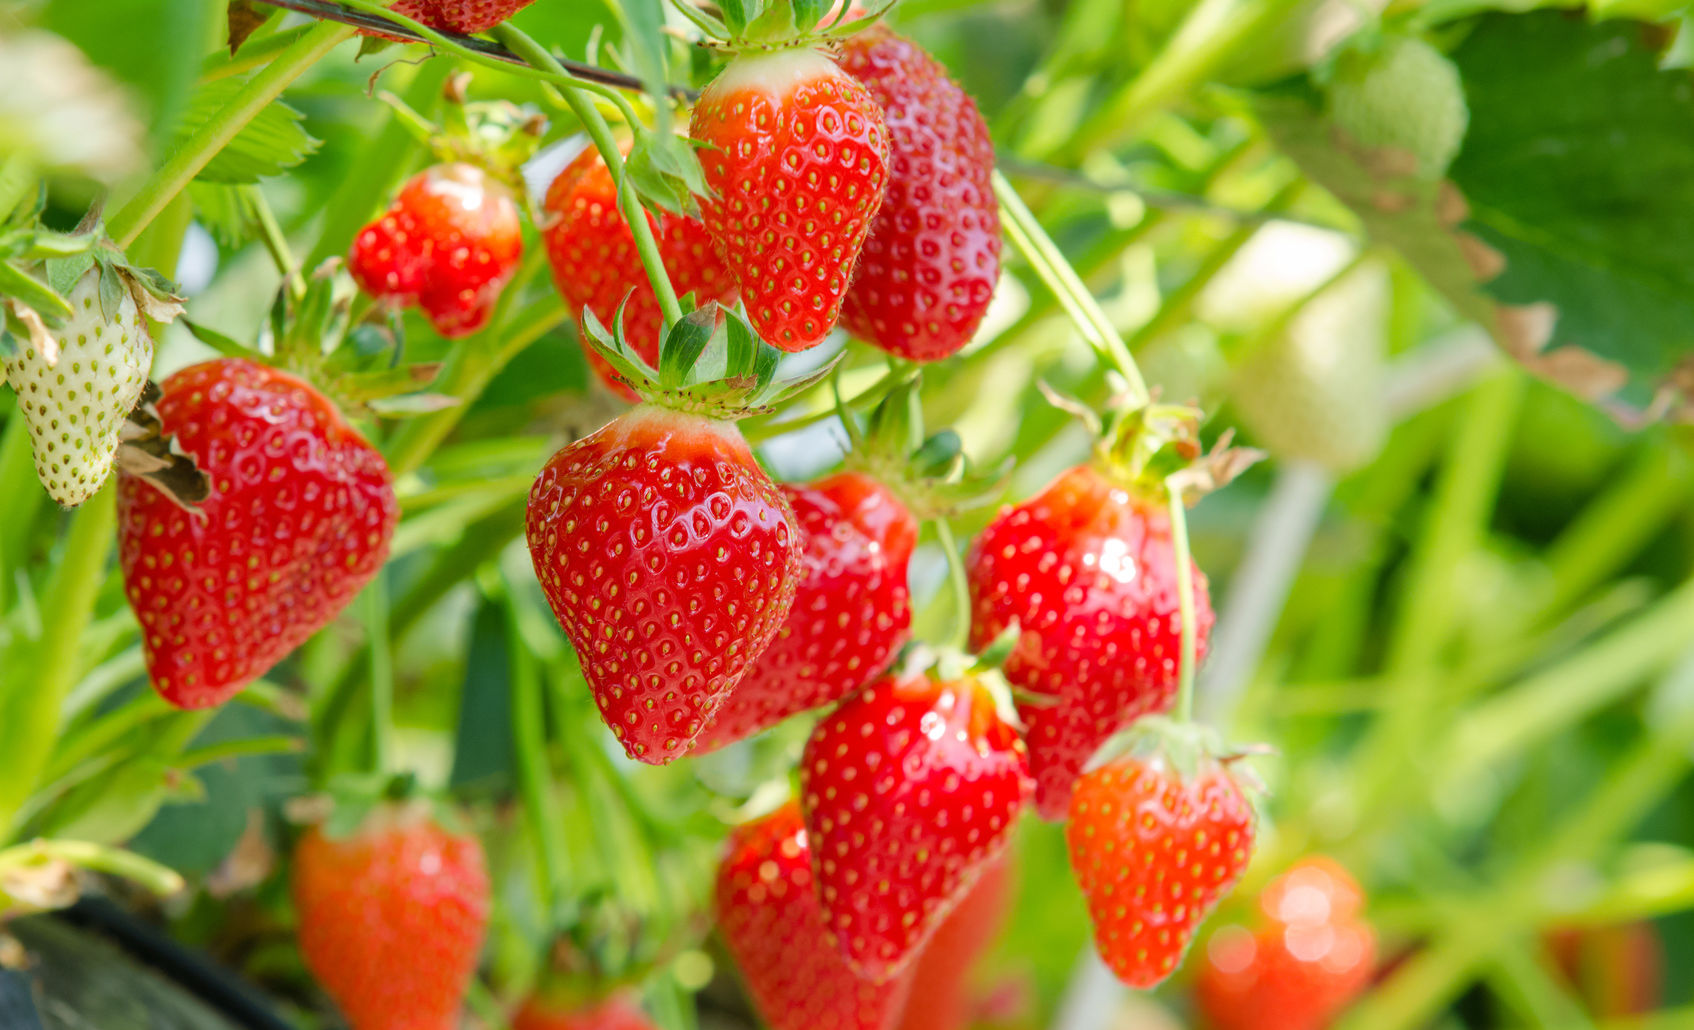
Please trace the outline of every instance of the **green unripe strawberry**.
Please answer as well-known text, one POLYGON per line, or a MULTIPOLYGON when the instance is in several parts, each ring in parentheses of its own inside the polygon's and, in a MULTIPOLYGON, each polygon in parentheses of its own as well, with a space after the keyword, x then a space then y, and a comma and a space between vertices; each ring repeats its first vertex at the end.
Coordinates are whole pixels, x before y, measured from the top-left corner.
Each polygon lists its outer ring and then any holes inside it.
POLYGON ((1328 111, 1331 121, 1360 145, 1375 150, 1388 149, 1409 155, 1416 165, 1407 171, 1430 180, 1443 176, 1461 146, 1468 123, 1468 109, 1459 72, 1448 58, 1420 38, 1390 35, 1372 46, 1350 48, 1338 57, 1328 89, 1328 111))
POLYGON ((1383 368, 1386 343, 1382 327, 1387 305, 1387 279, 1381 268, 1367 265, 1342 279, 1311 301, 1283 330, 1257 344, 1237 365, 1230 380, 1230 397, 1238 419, 1253 441, 1278 457, 1312 461, 1341 474, 1369 462, 1380 450, 1388 431, 1383 368))
POLYGON ((171 318, 177 306, 159 300, 126 272, 109 265, 97 265, 82 275, 65 297, 73 310, 72 319, 51 332, 60 349, 56 357, 35 342, 24 342, 4 362, 6 377, 18 394, 19 410, 30 432, 37 474, 52 499, 64 507, 75 507, 98 491, 112 470, 124 420, 142 393, 153 358, 153 342, 145 316, 171 318))

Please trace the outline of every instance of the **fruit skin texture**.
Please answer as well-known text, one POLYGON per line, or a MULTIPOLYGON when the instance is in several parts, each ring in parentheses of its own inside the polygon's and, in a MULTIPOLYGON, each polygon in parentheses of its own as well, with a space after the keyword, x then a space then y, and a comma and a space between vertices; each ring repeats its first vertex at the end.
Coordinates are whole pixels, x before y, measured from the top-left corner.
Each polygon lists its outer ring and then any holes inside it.
POLYGON ((897 1030, 963 1030, 971 1024, 972 1008, 969 973, 996 938, 1011 908, 1014 884, 1010 851, 985 869, 973 887, 935 933, 913 967, 912 983, 923 985, 909 996, 897 1030))
POLYGON ((121 471, 118 480, 119 557, 129 601, 140 623, 150 679, 165 700, 183 709, 219 705, 336 617, 383 565, 398 513, 389 470, 382 458, 314 387, 292 375, 242 359, 224 358, 188 367, 165 380, 157 407, 163 428, 210 478, 210 494, 194 513, 185 510, 149 483, 121 471))
POLYGON ((17 352, 1 362, 0 382, 10 381, 18 395, 19 411, 29 432, 37 475, 53 500, 65 508, 80 505, 97 491, 110 475, 126 415, 139 399, 151 367, 154 347, 149 328, 129 290, 124 291, 114 320, 105 320, 99 302, 100 271, 96 267, 79 279, 67 297, 74 315, 54 336, 60 348, 59 362, 51 367, 28 339, 19 340, 17 352))
POLYGON ((1240 877, 1249 861, 1255 829, 1252 808, 1236 783, 1217 761, 1203 758, 1197 772, 1187 781, 1163 758, 1123 757, 1082 775, 1075 786, 1066 833, 1072 869, 1087 904, 1100 957, 1121 981, 1135 989, 1151 989, 1174 972, 1197 926, 1240 877))
POLYGON ((477 964, 488 916, 490 890, 482 847, 475 837, 451 833, 434 821, 423 807, 413 804, 375 808, 352 837, 332 840, 317 826, 305 832, 294 852, 291 891, 299 916, 299 945, 308 966, 356 1030, 454 1030, 459 1024, 460 1008, 477 964))
POLYGON ((759 466, 734 425, 644 403, 592 434, 563 448, 543 468, 529 495, 526 533, 538 579, 578 656, 603 717, 631 758, 657 765, 680 757, 774 636, 791 608, 801 573, 802 542, 787 501, 759 466))
MULTIPOLYGON (((1029 502, 1003 510, 979 536, 966 559, 973 604, 972 645, 985 647, 1016 621, 1023 632, 1003 670, 1009 682, 1023 692, 1055 699, 1054 703, 1019 702, 1018 711, 1025 724, 1038 811, 1047 820, 1063 820, 1075 780, 1101 743, 1140 717, 1168 711, 1174 701, 1179 677, 1181 638, 1174 548, 1163 500, 1144 499, 1113 483, 1092 464, 1069 469, 1029 502)), ((1193 568, 1198 660, 1203 659, 1213 619, 1206 578, 1193 568)))
POLYGON ((1470 115, 1458 69, 1444 54, 1417 37, 1388 36, 1373 51, 1352 48, 1339 57, 1328 90, 1328 113, 1333 123, 1365 148, 1398 150, 1411 162, 1407 172, 1429 180, 1442 177, 1462 146, 1470 115))
POLYGON ((702 201, 702 220, 737 282, 751 323, 765 340, 784 351, 801 351, 820 343, 837 321, 860 252, 887 187, 889 144, 881 110, 866 89, 820 53, 802 47, 737 58, 704 90, 692 114, 690 135, 709 147, 698 152, 712 196, 702 201))
POLYGON ((440 31, 467 34, 483 32, 505 21, 535 0, 400 0, 391 7, 395 13, 410 17, 440 31))
POLYGON ((805 543, 802 577, 792 609, 770 645, 728 697, 696 742, 695 751, 706 752, 752 735, 799 712, 832 703, 881 675, 910 636, 911 610, 907 571, 918 533, 917 520, 887 487, 860 472, 843 472, 808 486, 782 485, 805 543))
POLYGON ((995 152, 986 125, 973 101, 921 47, 881 24, 843 39, 841 66, 868 89, 883 110, 890 141, 890 179, 887 193, 864 247, 843 309, 842 322, 851 333, 898 357, 931 362, 951 355, 969 343, 992 301, 998 279, 1002 243, 998 209, 991 183, 995 152))
POLYGON ((911 988, 910 975, 880 985, 861 979, 848 968, 825 932, 814 884, 808 840, 798 806, 791 802, 775 812, 733 830, 716 877, 715 900, 720 931, 743 976, 761 1017, 775 1030, 890 1030, 911 988))
POLYGON ((990 693, 975 679, 942 682, 923 676, 888 676, 850 698, 817 725, 806 744, 800 767, 801 804, 813 852, 813 863, 827 927, 850 966, 861 976, 882 983, 904 970, 985 869, 1001 855, 1030 790, 1024 745, 1013 728, 999 718, 990 693))
POLYGON ((440 335, 456 339, 484 327, 500 294, 516 270, 522 251, 520 215, 511 190, 476 166, 454 163, 430 167, 410 180, 387 211, 360 231, 349 255, 349 270, 358 285, 374 298, 394 307, 419 306, 440 335))
MULTIPOLYGON (((542 232, 555 283, 581 325, 582 311, 588 309, 609 328, 623 304, 625 341, 656 368, 663 315, 638 253, 632 232, 617 205, 617 195, 609 170, 597 150, 590 146, 564 169, 549 188, 543 205, 550 219, 542 232)), ((649 217, 667 273, 678 297, 693 293, 699 305, 713 300, 726 305, 734 304, 736 289, 733 276, 723 264, 703 224, 696 218, 667 214, 657 219, 649 217)), ((627 400, 636 400, 634 392, 614 379, 610 364, 585 345, 586 358, 601 379, 627 400)))
POLYGON ((1324 1030, 1372 980, 1375 958, 1375 935, 1370 925, 1358 917, 1363 893, 1347 872, 1331 860, 1316 856, 1303 861, 1270 885, 1260 898, 1263 922, 1255 928, 1237 925, 1224 926, 1210 938, 1195 986, 1195 999, 1207 1025, 1217 1030, 1324 1030))
POLYGON ((649 1020, 632 998, 622 993, 607 998, 583 1004, 560 1004, 538 996, 527 999, 511 1021, 512 1030, 657 1030, 655 1024, 649 1020))

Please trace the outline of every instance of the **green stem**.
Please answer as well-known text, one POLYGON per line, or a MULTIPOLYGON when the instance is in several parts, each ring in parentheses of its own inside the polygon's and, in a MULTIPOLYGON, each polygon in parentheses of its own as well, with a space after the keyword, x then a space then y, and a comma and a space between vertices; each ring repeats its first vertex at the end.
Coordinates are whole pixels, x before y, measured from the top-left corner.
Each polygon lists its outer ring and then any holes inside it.
POLYGON ((571 109, 582 122, 607 166, 617 190, 620 209, 633 234, 640 257, 661 308, 666 330, 682 317, 680 305, 665 268, 650 221, 636 194, 626 181, 622 154, 607 122, 590 100, 578 80, 574 79, 547 50, 529 36, 509 23, 493 29, 494 36, 537 69, 550 73, 571 109))
POLYGON ((288 754, 297 754, 305 749, 305 741, 301 737, 285 735, 270 735, 229 740, 186 751, 171 764, 177 769, 188 770, 249 756, 288 754))
POLYGON ((1179 488, 1168 486, 1167 490, 1180 618, 1180 643, 1179 686, 1174 711, 1175 718, 1181 722, 1190 722, 1193 717, 1197 648, 1196 610, 1190 544, 1186 518, 1186 508, 1179 488))
POLYGON ((970 636, 972 607, 970 589, 962 555, 949 522, 944 518, 936 518, 932 523, 937 540, 945 553, 954 608, 954 624, 951 636, 954 646, 962 651, 967 648, 970 636))
POLYGON ((1116 370, 1127 380, 1132 407, 1148 403, 1149 392, 1130 352, 1116 328, 1003 174, 996 170, 993 183, 1009 238, 1053 294, 1082 334, 1104 362, 1116 370))
POLYGON ((33 166, 22 153, 15 153, 0 161, 0 222, 9 217, 36 184, 33 166))
POLYGON ((385 573, 380 570, 365 591, 366 621, 369 649, 372 755, 375 772, 385 775, 395 771, 393 737, 393 671, 389 629, 389 611, 385 573))
POLYGON ((514 746, 519 786, 540 873, 537 894, 539 905, 549 921, 549 930, 556 929, 559 913, 558 900, 569 881, 569 870, 559 832, 562 825, 552 792, 546 749, 543 702, 544 685, 534 653, 523 641, 509 583, 506 590, 506 612, 514 746))
POLYGON ((0 873, 56 861, 128 879, 159 895, 172 895, 184 889, 185 882, 175 871, 128 851, 88 842, 63 840, 36 840, 0 851, 0 873))
POLYGON ((353 28, 325 22, 312 29, 281 52, 273 62, 243 85, 229 103, 196 131, 109 222, 107 231, 120 247, 128 247, 143 230, 247 123, 281 94, 284 89, 333 48, 354 34, 353 28))
POLYGON ((12 610, 7 602, 14 570, 22 568, 36 514, 47 498, 44 491, 38 488, 33 463, 31 437, 22 414, 14 413, 0 430, 0 613, 12 610))
POLYGON ((266 249, 270 253, 277 268, 287 280, 290 292, 296 301, 305 296, 307 284, 284 233, 261 189, 257 185, 240 187, 241 194, 248 207, 254 225, 266 249))
POLYGON ((114 491, 110 483, 75 512, 59 560, 45 593, 43 611, 49 613, 43 637, 33 643, 33 660, 17 652, 30 643, 13 643, 10 657, 0 657, 0 667, 32 669, 29 682, 0 693, 0 756, 5 756, 6 774, 0 777, 0 841, 12 834, 14 817, 34 787, 57 738, 63 700, 75 680, 81 656, 80 641, 92 615, 116 529, 114 491))

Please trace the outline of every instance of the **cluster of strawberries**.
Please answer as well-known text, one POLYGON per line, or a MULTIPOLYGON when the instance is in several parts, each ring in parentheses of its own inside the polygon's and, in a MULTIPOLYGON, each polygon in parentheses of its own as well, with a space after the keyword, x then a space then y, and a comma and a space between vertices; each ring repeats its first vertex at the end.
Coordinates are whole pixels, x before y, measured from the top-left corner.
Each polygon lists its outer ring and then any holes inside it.
MULTIPOLYGON (((590 150, 563 172, 548 192, 547 252, 601 374, 640 405, 552 457, 530 491, 526 535, 537 575, 606 722, 631 758, 655 764, 729 745, 801 712, 833 704, 806 742, 797 802, 734 833, 719 878, 722 929, 766 1018, 779 1030, 832 1026, 886 1030, 904 1009, 916 962, 1002 856, 1023 807, 1068 824, 1072 861, 1107 962, 1130 984, 1149 987, 1172 972, 1197 924, 1241 874, 1252 846, 1253 811, 1226 765, 1205 749, 1139 749, 1089 769, 1111 737, 1173 706, 1183 658, 1177 558, 1161 482, 1127 470, 1109 448, 993 521, 968 555, 974 647, 1017 633, 1004 667, 1025 732, 1004 717, 981 673, 890 672, 912 626, 907 570, 919 523, 895 486, 853 470, 802 487, 772 483, 732 421, 753 404, 746 387, 682 389, 660 355, 663 319, 602 155, 590 150)), ((923 50, 880 24, 845 38, 839 63, 804 45, 736 57, 700 98, 691 122, 710 189, 699 214, 651 218, 671 285, 704 305, 668 331, 703 345, 721 306, 739 300, 759 338, 787 352, 815 346, 837 325, 902 358, 934 361, 964 347, 983 317, 998 274, 1000 239, 988 135, 972 101, 923 50)), ((120 477, 121 561, 156 689, 184 708, 220 704, 334 617, 381 567, 398 514, 388 466, 304 379, 232 357, 183 370, 165 382, 159 421, 210 478, 210 497, 191 512, 137 476, 120 477)), ((385 805, 350 839, 309 833, 295 862, 306 958, 358 1028, 382 1027, 402 996, 420 1025, 445 1025, 473 972, 488 901, 480 848, 417 808, 385 805), (425 896, 454 933, 385 931, 391 949, 347 937, 347 923, 408 928, 425 896), (409 974, 411 941, 428 938, 443 950, 409 974)), ((349 268, 366 291, 392 305, 416 305, 449 337, 482 328, 520 253, 518 208, 508 187, 473 166, 454 163, 421 173, 355 241, 349 268)), ((1199 653, 1212 620, 1203 577, 1192 567, 1199 653)))

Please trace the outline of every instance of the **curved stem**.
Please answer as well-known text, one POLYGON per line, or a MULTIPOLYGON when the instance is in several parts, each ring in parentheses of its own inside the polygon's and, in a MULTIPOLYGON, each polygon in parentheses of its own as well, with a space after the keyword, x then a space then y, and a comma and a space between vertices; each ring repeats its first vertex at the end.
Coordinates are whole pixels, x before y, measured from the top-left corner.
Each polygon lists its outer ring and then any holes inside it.
POLYGON ((994 190, 999 201, 1007 235, 1058 300, 1070 318, 1103 361, 1121 374, 1127 382, 1132 406, 1143 406, 1149 399, 1148 388, 1128 348, 1115 327, 1003 174, 996 170, 993 175, 994 190))
POLYGON ((584 94, 581 84, 573 79, 554 56, 524 32, 506 23, 494 29, 494 35, 535 68, 550 73, 568 105, 582 122, 607 166, 617 190, 620 209, 633 234, 640 257, 661 308, 666 330, 682 317, 680 305, 663 263, 649 218, 633 190, 626 188, 622 153, 605 119, 584 94))
POLYGON ((161 895, 175 894, 185 888, 183 878, 172 870, 132 852, 88 842, 64 840, 37 840, 0 851, 0 872, 59 860, 74 866, 125 878, 161 895))
POLYGON ((1195 671, 1197 652, 1197 632, 1192 565, 1185 507, 1179 488, 1167 487, 1172 539, 1176 565, 1176 579, 1180 618, 1180 644, 1179 685, 1174 711, 1177 721, 1187 722, 1193 719, 1195 671))
POLYGON ((946 518, 936 518, 932 523, 938 542, 944 551, 948 567, 950 588, 955 608, 952 642, 958 649, 963 650, 968 647, 971 622, 971 603, 968 579, 961 554, 951 527, 946 518))
POLYGON ((127 248, 146 227, 247 123, 282 93, 285 88, 333 48, 354 34, 352 27, 323 22, 288 46, 274 61, 245 84, 229 103, 196 131, 109 222, 107 231, 120 247, 127 248))

